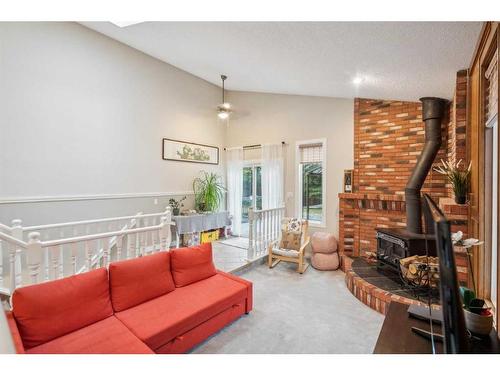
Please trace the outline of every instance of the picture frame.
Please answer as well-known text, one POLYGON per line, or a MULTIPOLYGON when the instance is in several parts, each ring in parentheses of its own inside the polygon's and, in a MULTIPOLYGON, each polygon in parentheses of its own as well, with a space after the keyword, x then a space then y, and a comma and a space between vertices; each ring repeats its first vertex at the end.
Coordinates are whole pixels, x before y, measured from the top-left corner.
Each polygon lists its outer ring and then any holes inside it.
POLYGON ((217 165, 219 164, 219 147, 191 142, 171 139, 167 138, 162 138, 162 159, 172 161, 186 162, 217 165))
POLYGON ((351 169, 347 169, 349 170, 344 170, 343 188, 343 192, 346 193, 352 193, 353 191, 353 170, 351 169))

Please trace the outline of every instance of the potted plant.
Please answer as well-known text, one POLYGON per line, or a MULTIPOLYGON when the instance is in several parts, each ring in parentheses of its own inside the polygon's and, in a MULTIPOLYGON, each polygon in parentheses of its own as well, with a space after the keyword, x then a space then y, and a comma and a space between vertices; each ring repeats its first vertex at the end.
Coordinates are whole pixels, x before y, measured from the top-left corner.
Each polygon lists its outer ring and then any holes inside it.
POLYGON ((174 216, 178 216, 180 213, 180 208, 183 207, 184 207, 183 201, 186 200, 186 196, 185 196, 179 200, 172 198, 169 199, 169 205, 172 209, 172 213, 174 216))
POLYGON ((467 168, 461 168, 460 165, 463 160, 459 160, 456 164, 450 162, 446 162, 441 159, 442 166, 434 168, 435 171, 447 177, 451 184, 454 192, 455 198, 455 202, 458 204, 465 204, 466 200, 469 183, 469 177, 471 169, 471 162, 467 168))
POLYGON ((465 321, 466 326, 469 331, 476 335, 485 336, 489 334, 493 326, 493 315, 490 307, 488 307, 483 299, 476 298, 476 294, 471 290, 461 286, 460 291, 463 304, 465 321))
POLYGON ((464 309, 465 322, 468 330, 473 333, 479 335, 488 335, 492 328, 493 324, 493 315, 490 308, 488 307, 483 299, 476 298, 476 287, 471 258, 472 258, 472 247, 481 245, 483 242, 473 238, 465 239, 464 240, 462 231, 452 233, 452 240, 455 251, 461 251, 466 253, 472 282, 473 290, 464 287, 460 287, 460 291, 464 309))
POLYGON ((221 181, 221 177, 215 173, 202 171, 200 176, 194 179, 193 184, 193 188, 195 196, 195 208, 201 212, 212 212, 217 211, 224 196, 225 189, 221 181))

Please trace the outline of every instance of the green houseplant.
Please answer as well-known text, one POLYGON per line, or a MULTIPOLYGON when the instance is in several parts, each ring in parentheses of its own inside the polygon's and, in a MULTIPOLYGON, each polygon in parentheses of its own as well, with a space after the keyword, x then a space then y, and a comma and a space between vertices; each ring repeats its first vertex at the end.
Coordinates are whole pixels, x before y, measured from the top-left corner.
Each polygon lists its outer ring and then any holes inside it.
POLYGON ((471 164, 466 168, 461 168, 460 165, 463 160, 459 160, 456 164, 450 162, 446 162, 441 159, 442 166, 434 168, 435 171, 447 177, 451 184, 454 192, 455 198, 455 202, 458 204, 465 204, 466 200, 469 183, 469 177, 471 169, 471 164))
POLYGON ((195 196, 195 207, 198 211, 205 212, 205 211, 212 212, 217 211, 224 196, 225 189, 221 181, 221 177, 215 173, 202 171, 200 176, 194 179, 193 184, 193 188, 195 196))
POLYGON ((186 200, 187 197, 185 196, 179 200, 172 198, 169 199, 169 205, 172 209, 172 213, 175 217, 176 216, 180 214, 180 208, 184 207, 183 201, 186 200))

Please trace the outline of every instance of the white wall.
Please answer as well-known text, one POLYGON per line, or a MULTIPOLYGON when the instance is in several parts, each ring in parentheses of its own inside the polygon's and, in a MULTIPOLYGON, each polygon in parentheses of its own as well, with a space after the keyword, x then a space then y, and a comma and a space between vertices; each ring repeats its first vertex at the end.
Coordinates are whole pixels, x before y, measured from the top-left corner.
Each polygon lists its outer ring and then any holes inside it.
MULTIPOLYGON (((8 223, 15 218, 22 218, 27 225, 128 214, 163 210, 169 197, 160 197, 156 206, 154 197, 138 198, 29 203, 2 203, 6 198, 23 199, 27 197, 95 195, 162 192, 190 192, 193 178, 203 169, 217 172, 225 176, 223 147, 287 141, 286 192, 295 192, 295 141, 327 137, 327 230, 338 233, 338 194, 342 189, 342 171, 353 167, 353 100, 240 92, 229 92, 229 99, 236 111, 227 127, 217 122, 215 109, 220 99, 220 88, 118 42, 75 23, 0 23, 0 222, 8 223), (161 141, 163 137, 192 141, 219 146, 221 150, 221 166, 162 161, 161 156, 161 141)), ((295 212, 295 196, 286 202, 290 216, 295 212)))
MULTIPOLYGON (((219 166, 163 161, 161 157, 161 143, 163 137, 197 142, 221 147, 221 157, 225 139, 225 127, 217 122, 215 109, 220 99, 220 89, 207 82, 75 23, 0 23, 0 199, 51 196, 190 191, 193 178, 203 169, 224 174, 223 163, 219 166)), ((99 201, 50 205, 16 204, 0 205, 0 222, 7 222, 18 216, 31 222, 67 220, 71 218, 74 204, 80 205, 79 218, 111 214, 116 207, 102 208, 99 201)), ((130 212, 135 210, 131 201, 120 201, 120 209, 131 203, 130 212)))
POLYGON ((277 143, 284 140, 287 144, 286 161, 285 193, 292 192, 294 196, 286 201, 288 215, 295 215, 295 191, 296 166, 295 161, 295 141, 323 138, 327 138, 327 179, 326 183, 327 215, 327 228, 317 228, 317 230, 326 230, 338 235, 338 193, 342 191, 343 170, 353 168, 353 141, 354 131, 353 124, 354 102, 350 99, 340 99, 332 98, 241 92, 231 91, 229 95, 229 101, 234 107, 236 111, 229 124, 227 135, 227 147, 266 143, 277 143))

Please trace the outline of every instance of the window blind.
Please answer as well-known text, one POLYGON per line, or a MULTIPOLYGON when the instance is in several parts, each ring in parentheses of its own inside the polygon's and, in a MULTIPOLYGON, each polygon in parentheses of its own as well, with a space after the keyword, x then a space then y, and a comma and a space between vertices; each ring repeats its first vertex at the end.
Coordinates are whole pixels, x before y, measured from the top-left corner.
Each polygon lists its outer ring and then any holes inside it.
POLYGON ((498 111, 498 51, 496 51, 486 71, 485 77, 487 81, 485 97, 486 103, 485 103, 486 125, 497 115, 498 111))
POLYGON ((299 146, 300 156, 300 163, 318 163, 323 161, 322 144, 318 143, 319 144, 305 144, 299 146))

